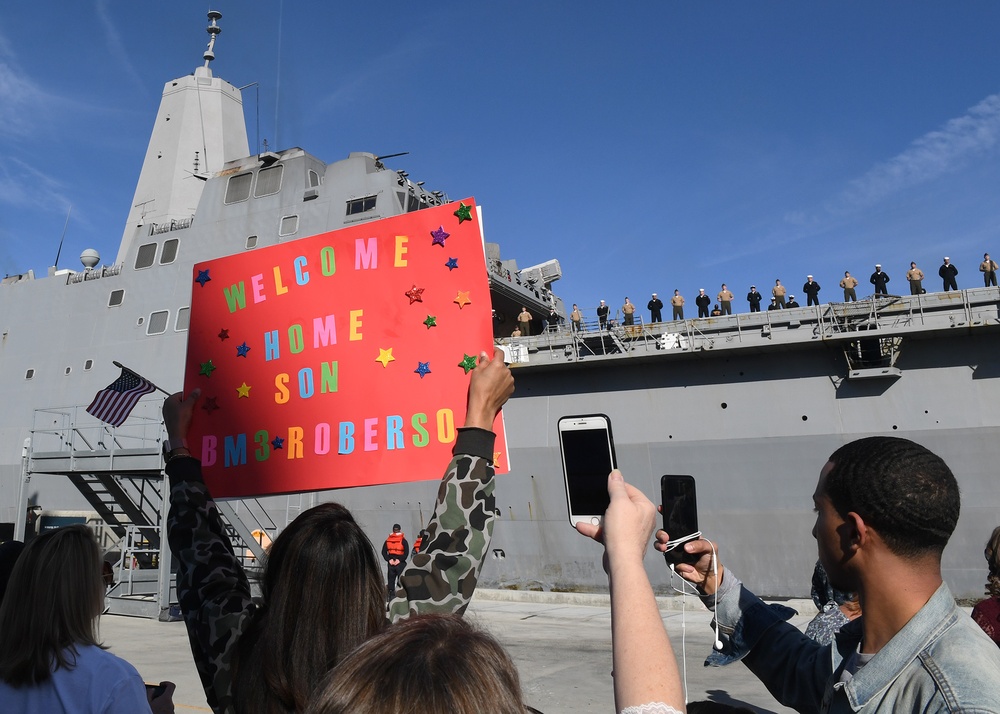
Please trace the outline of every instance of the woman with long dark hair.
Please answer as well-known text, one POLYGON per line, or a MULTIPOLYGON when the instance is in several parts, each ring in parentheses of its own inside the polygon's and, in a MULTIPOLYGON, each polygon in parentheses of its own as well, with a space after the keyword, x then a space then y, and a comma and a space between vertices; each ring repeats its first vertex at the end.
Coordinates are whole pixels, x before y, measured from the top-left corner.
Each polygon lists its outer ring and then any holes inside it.
POLYGON ((107 714, 151 712, 143 680, 132 665, 106 651, 98 637, 98 619, 104 607, 104 589, 101 553, 93 533, 85 525, 74 525, 42 533, 27 545, 14 566, 0 612, 0 711, 24 714, 55 714, 68 711, 107 714))
MULTIPOLYGON (((194 656, 211 707, 220 714, 244 714, 301 712, 323 676, 354 648, 386 626, 384 583, 374 547, 346 508, 329 502, 304 512, 274 540, 265 563, 260 602, 252 601, 249 582, 225 534, 221 519, 201 477, 200 464, 183 445, 168 453, 166 469, 171 484, 168 533, 171 549, 178 564, 177 589, 194 656)), ((471 599, 492 534, 494 517, 493 420, 513 391, 513 379, 498 349, 491 361, 484 352, 471 376, 465 425, 458 433, 451 460, 438 490, 438 498, 423 548, 408 564, 389 608, 389 619, 394 622, 415 613, 463 613, 471 599)), ((184 443, 200 393, 196 390, 186 397, 178 393, 164 400, 163 415, 170 444, 184 443)))

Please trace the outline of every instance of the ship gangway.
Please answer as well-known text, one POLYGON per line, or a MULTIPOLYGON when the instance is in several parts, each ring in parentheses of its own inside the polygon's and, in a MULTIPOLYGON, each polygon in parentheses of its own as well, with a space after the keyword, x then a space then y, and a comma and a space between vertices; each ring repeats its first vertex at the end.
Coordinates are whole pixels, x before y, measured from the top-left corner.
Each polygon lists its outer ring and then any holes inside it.
MULTIPOLYGON (((18 511, 15 537, 23 540, 36 534, 27 530, 28 491, 32 478, 68 478, 93 510, 90 518, 81 518, 94 527, 106 562, 111 563, 114 576, 106 597, 110 613, 168 620, 171 605, 176 604, 175 573, 167 540, 168 485, 161 452, 165 431, 159 413, 161 398, 142 399, 122 427, 110 427, 86 413, 84 405, 35 410, 31 434, 23 446, 19 502, 26 505, 18 511)), ((239 554, 248 572, 254 574, 270 542, 279 529, 262 504, 253 499, 216 500, 235 553, 239 554)), ((285 511, 289 520, 291 511, 300 510, 289 496, 285 511)))

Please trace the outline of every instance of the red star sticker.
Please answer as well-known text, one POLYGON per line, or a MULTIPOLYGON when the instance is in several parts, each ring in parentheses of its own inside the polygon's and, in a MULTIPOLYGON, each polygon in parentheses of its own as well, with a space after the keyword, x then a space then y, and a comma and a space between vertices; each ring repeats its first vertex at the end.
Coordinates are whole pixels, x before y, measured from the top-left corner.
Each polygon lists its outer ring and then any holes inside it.
POLYGON ((418 288, 415 284, 411 289, 405 292, 405 294, 409 299, 409 304, 413 304, 415 302, 422 302, 422 294, 425 288, 418 288))
POLYGON ((210 414, 214 411, 220 408, 217 403, 217 397, 214 396, 210 397, 206 397, 202 404, 202 408, 206 410, 210 414))

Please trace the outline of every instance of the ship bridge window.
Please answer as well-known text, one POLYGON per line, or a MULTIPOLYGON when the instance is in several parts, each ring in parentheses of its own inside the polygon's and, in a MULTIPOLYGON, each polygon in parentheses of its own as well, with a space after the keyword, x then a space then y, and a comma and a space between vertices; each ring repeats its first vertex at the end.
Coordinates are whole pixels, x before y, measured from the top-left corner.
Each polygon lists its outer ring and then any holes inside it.
POLYGON ((164 242, 162 252, 161 250, 160 264, 162 265, 171 263, 176 259, 179 240, 177 239, 169 239, 164 242))
POLYGON ((348 216, 373 210, 375 209, 377 197, 375 196, 367 196, 367 197, 351 200, 347 202, 346 216, 348 216))
POLYGON ((308 173, 309 183, 309 187, 312 188, 318 187, 320 184, 320 180, 319 176, 317 172, 313 170, 309 170, 308 173))
POLYGON ((190 307, 183 307, 178 309, 174 330, 177 331, 184 331, 189 329, 190 319, 190 307))
POLYGON ((108 303, 108 307, 112 307, 119 306, 123 303, 124 293, 125 291, 122 289, 111 290, 108 303))
POLYGON ((291 215, 282 217, 279 230, 279 235, 284 236, 291 235, 297 232, 298 228, 298 215, 291 215))
POLYGON ((28 380, 34 379, 33 378, 35 374, 35 370, 30 368, 26 370, 25 375, 25 379, 28 380))
POLYGON ((280 190, 283 171, 283 165, 279 165, 261 169, 258 173, 254 194, 255 198, 275 194, 280 190))
POLYGON ((157 243, 150 243, 139 246, 135 263, 135 269, 143 269, 152 266, 155 258, 157 243))
POLYGON ((252 249, 256 247, 258 243, 258 235, 252 235, 247 237, 246 242, 246 249, 252 249))
POLYGON ((253 174, 248 172, 230 177, 227 186, 226 195, 224 200, 225 204, 230 204, 247 200, 249 197, 253 174))
POLYGON ((169 315, 169 311, 158 311, 150 314, 149 320, 147 324, 146 334, 149 335, 161 334, 166 331, 169 315))
POLYGON ((408 202, 406 208, 407 212, 412 212, 420 210, 422 207, 418 199, 414 195, 410 194, 408 197, 408 202))

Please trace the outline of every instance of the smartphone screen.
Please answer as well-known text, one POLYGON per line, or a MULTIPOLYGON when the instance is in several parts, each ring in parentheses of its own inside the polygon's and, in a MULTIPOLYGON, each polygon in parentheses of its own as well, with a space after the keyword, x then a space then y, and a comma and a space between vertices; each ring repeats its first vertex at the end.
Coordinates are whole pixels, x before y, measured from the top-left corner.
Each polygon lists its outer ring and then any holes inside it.
POLYGON ((564 417, 559 420, 559 433, 571 523, 588 522, 603 516, 609 504, 607 485, 608 474, 616 467, 610 421, 605 415, 588 415, 576 417, 564 417))
MULTIPOLYGON (((661 497, 663 521, 663 527, 672 541, 685 539, 699 531, 698 524, 695 479, 689 475, 663 475, 661 479, 661 497)), ((676 564, 682 562, 690 556, 679 546, 664 554, 668 562, 676 564)))

